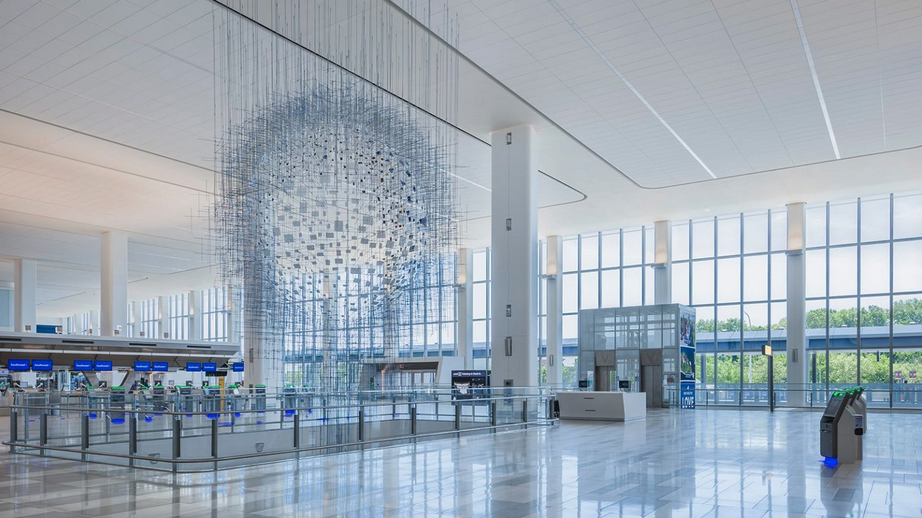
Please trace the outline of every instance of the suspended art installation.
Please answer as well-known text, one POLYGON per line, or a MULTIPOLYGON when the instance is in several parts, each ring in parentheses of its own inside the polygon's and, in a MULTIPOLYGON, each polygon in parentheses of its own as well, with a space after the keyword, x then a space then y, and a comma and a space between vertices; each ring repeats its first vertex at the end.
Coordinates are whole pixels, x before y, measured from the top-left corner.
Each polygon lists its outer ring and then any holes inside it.
POLYGON ((216 126, 216 198, 214 221, 222 272, 228 284, 243 286, 244 333, 252 381, 278 386, 285 362, 301 362, 308 368, 311 387, 345 390, 356 386, 361 360, 395 360, 410 341, 405 315, 412 310, 410 293, 425 283, 425 273, 457 248, 457 212, 453 168, 457 134, 448 122, 455 114, 457 62, 447 45, 431 46, 429 35, 395 9, 380 1, 311 2, 293 0, 274 2, 270 13, 256 11, 256 2, 236 2, 215 9, 216 126), (383 77, 384 88, 363 78, 366 73, 383 77), (326 49, 325 56, 307 49, 326 49))

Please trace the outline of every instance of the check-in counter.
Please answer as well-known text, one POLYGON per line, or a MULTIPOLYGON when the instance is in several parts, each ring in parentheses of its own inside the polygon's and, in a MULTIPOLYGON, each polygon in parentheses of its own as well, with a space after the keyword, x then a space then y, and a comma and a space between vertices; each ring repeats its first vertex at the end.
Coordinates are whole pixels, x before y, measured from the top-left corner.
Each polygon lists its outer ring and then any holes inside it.
POLYGON ((610 392, 558 392, 556 395, 559 407, 559 419, 620 421, 630 421, 646 418, 646 393, 610 392))

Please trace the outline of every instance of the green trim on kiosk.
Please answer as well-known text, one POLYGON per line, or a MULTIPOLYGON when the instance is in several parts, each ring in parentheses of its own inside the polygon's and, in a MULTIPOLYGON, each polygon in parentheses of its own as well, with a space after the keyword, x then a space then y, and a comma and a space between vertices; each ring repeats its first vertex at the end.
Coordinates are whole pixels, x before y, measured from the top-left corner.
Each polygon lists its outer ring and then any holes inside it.
POLYGON ((221 387, 217 385, 210 385, 205 387, 205 388, 210 389, 218 389, 221 387))
POLYGON ((253 387, 258 388, 266 388, 266 385, 262 384, 257 384, 253 387))
POLYGON ((109 389, 113 391, 120 390, 125 390, 125 388, 121 386, 114 386, 109 389))

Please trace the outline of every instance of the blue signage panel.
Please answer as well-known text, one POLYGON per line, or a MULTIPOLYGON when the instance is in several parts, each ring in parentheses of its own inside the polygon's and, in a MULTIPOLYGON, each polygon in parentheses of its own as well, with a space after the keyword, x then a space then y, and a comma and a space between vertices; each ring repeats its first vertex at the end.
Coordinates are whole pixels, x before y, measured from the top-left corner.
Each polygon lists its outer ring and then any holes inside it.
POLYGON ((74 371, 93 371, 93 361, 89 360, 74 360, 74 371))
POLYGON ((153 362, 152 366, 152 370, 156 372, 165 372, 169 370, 169 363, 167 362, 153 362))
POLYGON ((147 372, 151 371, 151 363, 149 362, 136 362, 138 361, 134 362, 134 370, 136 371, 147 372))
POLYGON ((187 362, 186 365, 186 369, 184 369, 188 372, 201 372, 202 370, 202 364, 198 362, 187 362))
POLYGON ((680 408, 685 409, 695 409, 695 381, 682 381, 680 384, 680 408))
POLYGON ((19 359, 9 359, 7 363, 8 370, 13 371, 30 371, 30 364, 29 360, 19 359))
POLYGON ((243 372, 244 370, 244 364, 242 363, 235 363, 231 366, 233 367, 233 372, 243 372))
POLYGON ((45 360, 32 360, 32 370, 37 371, 49 371, 53 370, 53 364, 52 360, 49 359, 45 360))
POLYGON ((202 366, 204 372, 216 372, 217 368, 217 367, 216 363, 203 363, 202 366))
POLYGON ((108 371, 113 371, 113 365, 112 361, 94 361, 94 370, 99 372, 108 371))

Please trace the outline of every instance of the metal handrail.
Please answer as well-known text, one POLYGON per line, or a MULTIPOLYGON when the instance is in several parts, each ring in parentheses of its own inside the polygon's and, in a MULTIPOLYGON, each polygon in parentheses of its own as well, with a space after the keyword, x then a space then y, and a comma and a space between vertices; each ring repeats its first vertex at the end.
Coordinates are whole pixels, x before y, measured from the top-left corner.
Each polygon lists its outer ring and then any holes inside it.
MULTIPOLYGON (((79 453, 137 460, 162 462, 172 464, 211 463, 261 457, 268 457, 298 453, 360 446, 372 443, 390 442, 446 435, 457 435, 459 430, 453 430, 376 439, 302 448, 294 448, 264 452, 217 457, 185 458, 170 458, 114 453, 46 445, 36 445, 29 443, 5 441, 0 444, 24 449, 61 451, 71 453, 79 453)), ((490 430, 512 427, 520 427, 529 423, 523 422, 478 427, 460 430, 460 432, 490 430)), ((536 424, 557 422, 557 418, 547 418, 530 422, 536 424)), ((182 473, 200 473, 214 471, 213 469, 183 471, 182 473)), ((158 468, 149 468, 145 466, 134 466, 142 468, 166 471, 158 468)))
MULTIPOLYGON (((276 407, 261 409, 250 409, 228 410, 224 409, 212 411, 174 411, 112 407, 68 407, 58 406, 12 405, 8 407, 12 410, 16 409, 84 412, 91 410, 98 412, 144 414, 154 413, 164 415, 185 416, 244 413, 264 413, 269 412, 311 410, 309 411, 346 409, 373 407, 392 407, 395 403, 358 403, 350 405, 319 406, 305 407, 276 407)), ((455 403, 463 405, 474 405, 485 402, 518 399, 536 399, 552 397, 545 395, 524 395, 522 396, 493 396, 488 398, 436 401, 420 401, 400 402, 399 405, 410 405, 444 403, 455 403)))
MULTIPOLYGON (((365 439, 365 408, 394 407, 392 402, 316 407, 284 407, 246 410, 240 409, 189 412, 155 411, 159 415, 178 416, 211 416, 212 455, 207 457, 187 458, 181 457, 182 428, 180 419, 167 419, 173 422, 173 455, 169 457, 153 457, 149 455, 137 455, 140 433, 168 433, 170 428, 138 431, 138 414, 151 414, 151 410, 117 407, 69 407, 41 405, 11 405, 11 439, 0 443, 10 447, 10 451, 25 453, 38 450, 43 457, 48 452, 65 452, 79 455, 85 462, 96 456, 128 459, 130 466, 156 470, 177 472, 177 465, 200 463, 212 464, 212 469, 183 470, 184 473, 216 471, 222 462, 255 458, 269 458, 306 452, 324 451, 339 448, 351 448, 431 437, 459 435, 467 432, 497 430, 513 427, 526 429, 529 424, 547 425, 558 422, 549 411, 541 417, 540 403, 554 400, 553 396, 541 395, 514 396, 510 395, 470 400, 448 401, 455 408, 453 429, 435 432, 418 433, 416 424, 418 420, 417 408, 421 405, 437 405, 441 401, 412 401, 399 403, 408 406, 412 433, 392 437, 377 437, 365 439), (279 424, 281 429, 294 431, 294 447, 255 453, 217 456, 219 436, 230 436, 219 432, 217 416, 230 414, 278 413, 293 411, 292 427, 284 428, 285 416, 271 424, 279 424), (301 425, 300 418, 304 410, 320 411, 341 409, 358 410, 357 414, 325 416, 310 420, 316 422, 349 420, 357 417, 359 440, 342 443, 300 447, 301 425), (91 450, 87 410, 130 415, 128 440, 106 441, 106 444, 129 444, 129 454, 91 450), (74 412, 82 414, 80 445, 48 445, 48 410, 60 412, 74 412), (17 423, 20 411, 25 411, 26 418, 30 411, 42 411, 41 416, 39 443, 29 442, 28 427, 26 423, 26 440, 19 440, 17 423), (510 403, 515 400, 522 401, 521 421, 497 424, 497 402, 510 403), (468 422, 475 426, 462 427, 462 407, 489 403, 489 422, 478 422, 474 414, 468 422), (169 464, 170 469, 136 465, 136 461, 169 464), (532 408, 536 412, 534 420, 530 420, 529 399, 539 404, 532 408)), ((91 436, 125 436, 125 432, 109 433, 96 433, 91 436)), ((58 436, 51 440, 73 439, 77 436, 58 436)), ((436 422, 442 413, 433 413, 436 422)), ((197 430, 208 427, 197 426, 188 430, 197 430)), ((186 437, 205 437, 206 433, 186 437)), ((374 417, 388 414, 371 414, 374 417)))

